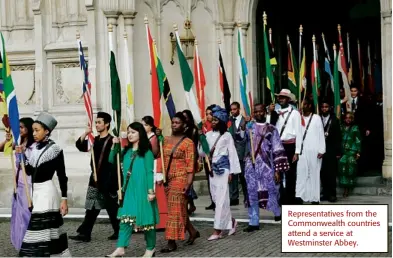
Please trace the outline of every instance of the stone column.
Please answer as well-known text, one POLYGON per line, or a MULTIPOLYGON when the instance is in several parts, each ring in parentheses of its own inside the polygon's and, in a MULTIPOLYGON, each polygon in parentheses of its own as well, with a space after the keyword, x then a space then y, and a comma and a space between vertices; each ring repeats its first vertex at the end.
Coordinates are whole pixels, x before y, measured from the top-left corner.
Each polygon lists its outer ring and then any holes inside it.
POLYGON ((235 93, 234 80, 235 82, 235 69, 234 64, 236 64, 235 60, 233 57, 233 53, 237 53, 238 52, 234 52, 235 48, 233 43, 233 39, 235 24, 235 22, 223 22, 222 25, 224 32, 224 38, 223 42, 224 47, 222 55, 223 55, 223 61, 225 65, 225 68, 228 82, 231 93, 231 101, 235 100, 239 94, 240 93, 235 93))
POLYGON ((383 165, 382 172, 383 178, 392 178, 392 108, 392 74, 391 76, 392 68, 392 4, 391 0, 381 0, 381 23, 382 61, 383 99, 384 130, 384 136, 385 158, 383 165))
POLYGON ((34 111, 34 115, 38 115, 40 112, 48 109, 48 105, 47 94, 43 93, 48 91, 48 84, 45 73, 47 72, 47 61, 46 52, 44 49, 46 42, 46 29, 45 16, 46 18, 44 7, 44 1, 40 0, 37 0, 32 2, 32 9, 34 16, 34 32, 35 40, 34 38, 35 54, 35 76, 36 106, 34 111))

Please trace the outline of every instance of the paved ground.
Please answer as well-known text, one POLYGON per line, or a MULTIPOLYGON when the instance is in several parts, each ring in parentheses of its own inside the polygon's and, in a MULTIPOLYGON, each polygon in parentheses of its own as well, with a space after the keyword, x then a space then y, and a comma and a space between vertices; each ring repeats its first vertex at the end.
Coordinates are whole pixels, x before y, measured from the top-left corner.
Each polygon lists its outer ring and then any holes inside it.
MULTIPOLYGON (((237 257, 241 256, 254 257, 262 257, 266 256, 275 257, 281 256, 290 257, 380 257, 392 257, 391 232, 389 234, 390 241, 389 253, 285 253, 281 253, 281 227, 278 225, 270 225, 264 224, 262 230, 251 233, 245 233, 241 231, 247 224, 239 224, 238 231, 235 235, 226 237, 215 242, 209 242, 205 239, 212 233, 212 223, 194 223, 195 227, 201 232, 201 238, 196 241, 193 246, 184 246, 183 242, 178 242, 178 250, 168 255, 174 257, 237 257)), ((112 233, 110 225, 105 223, 98 223, 95 227, 93 233, 93 240, 89 243, 77 243, 71 240, 69 242, 71 252, 74 257, 101 257, 112 252, 117 242, 105 240, 112 233)), ((11 257, 18 256, 10 243, 9 228, 9 223, 4 221, 0 223, 0 244, 2 247, 0 250, 0 257, 11 257)), ((145 248, 143 234, 138 233, 133 236, 130 247, 126 252, 126 256, 139 257, 144 254, 145 248)), ((72 235, 79 224, 80 223, 69 219, 66 223, 66 228, 69 235, 72 235)), ((157 233, 157 250, 161 249, 166 243, 163 237, 163 232, 157 233)), ((161 253, 157 252, 155 256, 164 257, 161 253)))

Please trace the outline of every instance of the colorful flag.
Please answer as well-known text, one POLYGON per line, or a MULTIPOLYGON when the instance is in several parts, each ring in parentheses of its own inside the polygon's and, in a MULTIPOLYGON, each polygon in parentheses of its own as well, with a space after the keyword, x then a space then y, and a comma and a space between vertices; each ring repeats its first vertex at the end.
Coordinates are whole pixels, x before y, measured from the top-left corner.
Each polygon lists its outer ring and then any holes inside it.
POLYGON ((318 62, 317 57, 317 52, 315 42, 315 37, 313 34, 313 60, 311 70, 311 74, 312 90, 314 106, 317 113, 318 114, 319 114, 318 99, 318 91, 320 87, 320 79, 318 62))
POLYGON ((271 64, 270 59, 269 49, 269 45, 268 41, 267 34, 268 33, 266 29, 267 25, 265 19, 264 28, 264 49, 265 59, 266 79, 267 87, 270 91, 271 93, 271 97, 273 104, 275 101, 275 81, 271 64))
POLYGON ((161 62, 157 52, 156 44, 154 44, 156 57, 155 59, 157 62, 157 75, 159 84, 160 92, 160 96, 163 94, 164 99, 170 119, 172 119, 176 113, 176 110, 171 91, 169 83, 161 62), (162 89, 164 91, 161 93, 162 89))
POLYGON ((305 51, 305 47, 303 47, 303 52, 302 59, 300 67, 299 78, 299 94, 298 92, 299 100, 299 109, 301 106, 300 107, 301 100, 300 102, 301 94, 301 93, 304 89, 305 93, 303 94, 306 94, 307 85, 306 70, 306 60, 305 51))
POLYGON ((275 56, 275 50, 273 42, 272 34, 272 30, 273 29, 269 28, 269 40, 270 50, 269 54, 270 56, 270 63, 272 68, 273 74, 276 69, 277 65, 278 65, 277 60, 275 56))
POLYGON ((134 122, 134 98, 132 90, 131 81, 131 68, 129 62, 128 38, 127 36, 126 36, 124 37, 125 51, 125 56, 124 60, 125 64, 126 86, 126 108, 127 120, 128 124, 134 122))
POLYGON ((231 93, 229 87, 228 81, 227 79, 225 70, 223 60, 221 53, 220 46, 219 47, 219 78, 220 88, 222 93, 222 97, 224 104, 225 108, 229 114, 230 111, 230 105, 231 93))
POLYGON ((333 75, 331 71, 330 63, 331 61, 328 48, 325 39, 324 35, 322 32, 322 36, 324 48, 325 59, 324 62, 324 68, 325 72, 329 75, 331 84, 330 82, 332 92, 334 92, 334 80, 333 75))
MULTIPOLYGON (((88 125, 91 129, 93 126, 93 111, 91 99, 91 82, 89 81, 88 74, 89 76, 88 69, 88 65, 85 59, 85 58, 81 41, 78 39, 77 41, 79 53, 80 66, 83 73, 84 79, 82 85, 82 89, 84 101, 85 110, 87 115, 88 121, 88 125)), ((91 133, 87 135, 88 143, 88 149, 90 149, 94 142, 94 135, 91 133)))
MULTIPOLYGON (((193 75, 186 58, 182 50, 179 35, 177 30, 175 31, 176 41, 176 50, 178 57, 182 78, 185 95, 189 108, 199 129, 203 128, 202 127, 202 121, 201 117, 195 96, 192 88, 194 81, 193 75)), ((210 155, 210 149, 204 134, 200 134, 199 138, 202 148, 205 154, 210 155)))
POLYGON ((288 51, 287 66, 288 86, 289 90, 297 97, 295 98, 299 100, 299 96, 298 81, 299 78, 298 69, 294 53, 292 49, 291 43, 288 35, 287 37, 287 45, 288 51))
POLYGON ((150 29, 148 25, 148 23, 146 23, 146 30, 148 46, 149 50, 150 62, 151 84, 152 101, 153 109, 153 115, 155 123, 155 126, 161 128, 161 101, 160 103, 161 96, 161 92, 163 92, 163 89, 161 89, 158 80, 156 65, 159 62, 156 60, 157 56, 155 50, 153 39, 151 35, 150 29))
POLYGON ((200 58, 198 50, 198 46, 199 45, 195 44, 194 63, 194 75, 196 88, 198 103, 202 120, 205 119, 205 91, 206 81, 205 79, 203 67, 200 58))
MULTIPOLYGON (((348 78, 347 63, 345 56, 343 43, 341 35, 341 28, 339 24, 338 28, 339 36, 339 50, 338 57, 339 55, 338 66, 338 70, 341 74, 341 75, 343 82, 343 86, 345 94, 345 100, 348 100, 350 95, 350 90, 348 78)), ((351 104, 350 106, 347 102, 347 111, 351 111, 351 104)))
POLYGON ((333 47, 334 51, 334 108, 335 106, 334 111, 335 113, 337 118, 340 119, 341 115, 341 107, 340 88, 339 77, 338 64, 340 59, 338 55, 337 54, 336 46, 334 43, 333 47))
POLYGON ((238 54, 238 70, 240 94, 245 112, 246 116, 251 116, 251 109, 249 104, 249 100, 250 94, 248 91, 247 86, 247 79, 248 71, 244 55, 243 41, 242 36, 241 28, 242 27, 238 26, 238 42, 237 46, 238 54))
POLYGON ((4 38, 2 33, 0 32, 1 39, 0 46, 0 54, 2 58, 3 64, 2 71, 2 75, 4 91, 4 95, 6 100, 9 123, 13 137, 14 145, 18 145, 20 141, 19 113, 16 94, 11 75, 11 72, 8 59, 6 54, 4 38))
POLYGON ((353 82, 353 72, 352 61, 350 53, 350 40, 349 33, 347 33, 347 46, 348 62, 348 68, 349 66, 348 75, 348 81, 351 86, 353 82))
POLYGON ((113 128, 113 132, 115 136, 119 137, 120 128, 121 120, 121 87, 117 69, 116 64, 115 55, 113 51, 111 49, 110 54, 111 54, 110 59, 110 69, 111 89, 112 109, 114 114, 115 128, 113 128))

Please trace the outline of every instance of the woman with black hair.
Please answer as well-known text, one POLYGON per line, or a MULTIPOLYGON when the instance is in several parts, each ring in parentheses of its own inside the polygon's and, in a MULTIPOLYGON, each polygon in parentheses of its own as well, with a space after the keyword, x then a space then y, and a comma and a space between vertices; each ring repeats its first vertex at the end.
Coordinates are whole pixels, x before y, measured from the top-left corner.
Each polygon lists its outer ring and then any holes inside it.
MULTIPOLYGON (((157 204, 155 199, 154 184, 154 175, 153 171, 154 163, 154 157, 152 152, 150 143, 143 125, 137 121, 129 125, 127 129, 127 136, 129 143, 122 152, 121 157, 123 164, 123 176, 124 180, 122 189, 123 197, 123 202, 118 211, 118 217, 120 220, 120 228, 117 249, 108 257, 119 257, 125 255, 125 248, 129 246, 129 241, 133 231, 144 231, 146 242, 146 250, 144 257, 153 257, 155 252, 156 236, 155 225, 159 222, 159 218, 157 204)), ((114 145, 120 142, 120 138, 114 138, 112 150, 109 157, 109 162, 116 165, 116 152, 114 145)))
MULTIPOLYGON (((26 188, 23 175, 20 173, 23 173, 19 160, 17 160, 16 165, 17 170, 15 179, 16 183, 16 192, 12 201, 11 231, 11 241, 15 249, 19 251, 30 219, 31 213, 29 209, 28 204, 26 193, 26 188)), ((20 144, 25 151, 26 158, 30 158, 31 152, 35 145, 33 135, 33 131, 32 126, 35 121, 31 118, 28 117, 20 119, 20 144)), ((4 147, 6 143, 10 141, 11 137, 9 132, 4 142, 0 144, 0 150, 4 152, 4 147)), ((26 175, 27 186, 29 194, 31 190, 31 177, 26 175)))
MULTIPOLYGON (((194 176, 197 171, 198 171, 199 167, 198 160, 198 153, 196 148, 197 148, 199 140, 198 128, 195 124, 195 121, 191 111, 189 110, 185 110, 184 109, 183 114, 186 120, 186 124, 185 133, 187 137, 193 141, 195 147, 194 166, 194 176)), ((194 202, 194 200, 198 198, 198 197, 194 189, 192 184, 187 194, 187 211, 188 215, 190 215, 194 213, 196 209, 194 202)))
MULTIPOLYGON (((232 216, 230 209, 229 186, 228 182, 231 182, 233 174, 239 174, 241 171, 239 160, 233 138, 227 129, 227 125, 229 117, 227 111, 219 106, 213 107, 213 116, 212 125, 213 131, 211 131, 206 134, 206 138, 210 148, 210 158, 212 166, 212 171, 210 171, 210 189, 215 207, 214 228, 214 232, 208 239, 209 241, 214 240, 221 239, 223 230, 229 230, 228 235, 233 235, 236 231, 237 222, 232 216)), ((199 152, 202 157, 204 154, 200 146, 199 152)))
MULTIPOLYGON (((187 215, 186 204, 187 193, 192 185, 195 166, 195 147, 193 141, 187 137, 185 133, 186 123, 186 119, 182 112, 178 112, 172 119, 172 135, 164 138, 163 146, 164 162, 166 177, 165 189, 168 202, 168 218, 165 230, 165 237, 168 242, 167 247, 163 248, 160 252, 167 253, 177 250, 176 240, 184 240, 186 230, 191 234, 187 244, 192 244, 200 235, 191 224, 187 215)), ((161 136, 161 130, 157 130, 157 134, 161 136)))
POLYGON ((62 148, 52 140, 50 138, 51 132, 55 129, 57 122, 53 116, 43 111, 33 123, 33 136, 36 144, 28 158, 22 146, 15 147, 17 153, 24 153, 26 173, 31 176, 32 186, 32 211, 27 230, 23 238, 23 241, 20 249, 19 256, 24 257, 39 257, 60 256, 71 257, 68 247, 68 241, 67 234, 62 227, 64 223, 63 218, 68 212, 67 195, 68 185, 68 180, 65 169, 64 154, 62 148), (61 202, 58 190, 53 180, 54 173, 56 172, 61 192, 61 202))
POLYGON ((142 118, 142 123, 146 131, 149 140, 152 147, 152 151, 155 158, 154 163, 154 177, 156 197, 158 205, 160 216, 160 222, 156 225, 156 229, 162 230, 166 228, 165 227, 168 215, 167 200, 166 201, 165 190, 163 184, 162 163, 158 137, 157 137, 155 133, 157 129, 154 123, 154 118, 150 116, 146 116, 142 118))

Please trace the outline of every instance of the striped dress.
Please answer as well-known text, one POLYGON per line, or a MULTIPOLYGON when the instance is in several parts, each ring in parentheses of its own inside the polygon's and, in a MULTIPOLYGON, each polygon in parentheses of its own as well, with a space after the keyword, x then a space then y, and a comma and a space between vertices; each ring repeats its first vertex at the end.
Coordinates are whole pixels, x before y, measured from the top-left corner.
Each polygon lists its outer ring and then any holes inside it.
POLYGON ((67 235, 63 226, 63 218, 60 212, 60 197, 57 189, 52 179, 56 170, 61 190, 62 199, 67 197, 67 183, 68 179, 65 172, 64 156, 63 151, 60 146, 51 141, 39 143, 36 148, 32 151, 31 156, 26 165, 26 173, 32 176, 33 190, 33 196, 32 200, 33 208, 29 224, 20 249, 19 256, 38 257, 60 256, 71 257, 68 247, 67 235))

